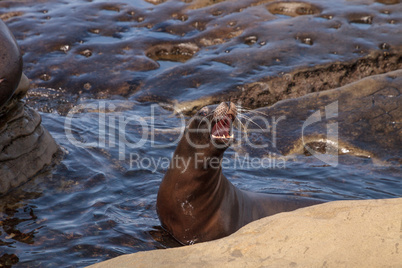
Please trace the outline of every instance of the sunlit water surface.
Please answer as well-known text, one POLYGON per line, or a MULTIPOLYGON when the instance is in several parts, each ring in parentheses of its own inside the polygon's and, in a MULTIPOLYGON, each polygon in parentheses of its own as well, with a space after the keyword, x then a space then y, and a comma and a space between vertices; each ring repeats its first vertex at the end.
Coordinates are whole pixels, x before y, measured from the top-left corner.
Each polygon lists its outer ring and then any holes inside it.
MULTIPOLYGON (((17 266, 42 267, 55 267, 61 264, 70 267, 81 267, 124 254, 153 249, 178 246, 161 228, 155 209, 157 191, 175 147, 175 141, 179 136, 185 118, 173 114, 171 110, 155 105, 115 100, 102 101, 88 101, 66 117, 55 114, 42 113, 43 123, 63 149, 64 155, 59 164, 0 199, 0 254, 15 254, 19 260, 17 266), (143 144, 141 137, 146 134, 143 144)), ((225 175, 239 188, 259 192, 289 195, 293 194, 310 196, 327 200, 386 198, 402 196, 400 169, 390 166, 374 166, 370 159, 342 155, 353 160, 343 161, 336 167, 327 166, 312 156, 291 156, 273 167, 257 168, 247 164, 246 154, 240 155, 230 147, 225 154, 229 161, 229 167, 224 170, 225 175)))
MULTIPOLYGON (((111 99, 106 101, 87 101, 66 117, 53 113, 42 113, 43 124, 62 148, 60 162, 20 187, 0 198, 0 262, 16 263, 16 267, 81 267, 124 254, 153 249, 180 246, 161 229, 155 208, 157 191, 183 125, 182 117, 173 114, 172 110, 156 105, 111 99)), ((183 72, 176 76, 170 75, 181 62, 158 60, 157 64, 136 52, 146 39, 150 46, 159 42, 182 40, 180 36, 164 32, 165 24, 153 18, 155 6, 144 1, 126 0, 118 2, 129 4, 121 10, 122 16, 135 7, 135 20, 115 20, 118 12, 97 6, 95 2, 79 1, 25 4, 12 3, 22 14, 20 19, 12 19, 7 23, 11 29, 21 29, 14 33, 24 53, 25 71, 29 77, 41 85, 52 87, 42 100, 45 105, 33 101, 30 105, 45 106, 51 112, 65 102, 75 103, 76 97, 70 100, 64 95, 57 95, 58 87, 67 88, 77 94, 89 80, 94 94, 111 84, 128 80, 135 86, 147 78, 155 78, 150 87, 169 94, 177 87, 164 86, 179 83, 177 99, 194 100, 240 83, 255 81, 250 78, 286 71, 297 62, 314 65, 356 56, 355 47, 378 47, 377 40, 369 42, 361 37, 370 38, 379 30, 366 34, 359 34, 347 57, 343 53, 321 55, 315 50, 308 51, 306 47, 317 48, 321 42, 310 44, 301 43, 291 34, 280 31, 265 44, 264 33, 259 33, 260 39, 254 46, 243 42, 242 36, 220 46, 211 46, 198 52, 189 62, 194 64, 191 70, 207 74, 200 78, 201 84, 193 86, 177 80, 183 72), (295 48, 301 46, 302 54, 298 52, 289 57, 290 64, 276 61, 274 54, 272 63, 253 67, 237 63, 242 51, 249 51, 250 57, 263 48, 270 49, 283 44, 279 34, 286 34, 295 48), (140 15, 158 22, 149 29, 138 21, 140 15), (216 59, 216 55, 231 55, 235 64, 231 65, 216 59), (50 45, 54 46, 42 54, 34 52, 50 45), (59 33, 68 22, 70 29, 79 29, 59 33), (297 56, 312 52, 301 60, 297 56), (81 54, 88 49, 92 56, 81 54), (93 20, 88 20, 86 16, 93 16, 93 20), (198 90, 187 90, 193 87, 198 90)), ((234 148, 229 148, 225 154, 230 164, 224 171, 225 175, 239 188, 255 192, 309 196, 326 200, 391 198, 402 196, 401 167, 373 164, 371 159, 342 155, 336 168, 326 165, 312 156, 299 155, 286 157, 284 162, 265 168, 254 168, 247 157, 234 148)), ((388 27, 389 31, 399 29, 396 18, 399 14, 394 4, 386 14, 377 11, 373 24, 345 23, 340 29, 388 27)), ((315 17, 330 34, 339 29, 327 26, 332 21, 315 17)), ((185 33, 183 41, 203 32, 195 29, 185 33)), ((284 23, 290 17, 278 15, 273 21, 284 23)), ((369 8, 389 10, 376 2, 369 8)), ((173 26, 182 22, 169 18, 168 22, 173 26)), ((178 1, 175 5, 182 6, 185 2, 178 1)), ((285 49, 281 57, 285 58, 285 49)))

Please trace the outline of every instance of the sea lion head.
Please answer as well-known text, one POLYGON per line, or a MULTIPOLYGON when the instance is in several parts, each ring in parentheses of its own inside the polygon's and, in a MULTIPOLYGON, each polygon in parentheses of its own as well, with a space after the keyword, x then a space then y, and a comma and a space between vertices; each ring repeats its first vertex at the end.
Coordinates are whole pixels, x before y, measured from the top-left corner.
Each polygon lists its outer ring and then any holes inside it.
POLYGON ((235 104, 231 102, 223 102, 218 105, 212 105, 201 108, 190 120, 187 126, 184 134, 184 138, 193 149, 199 152, 202 151, 214 155, 221 154, 234 142, 233 125, 237 115, 237 109, 235 104))

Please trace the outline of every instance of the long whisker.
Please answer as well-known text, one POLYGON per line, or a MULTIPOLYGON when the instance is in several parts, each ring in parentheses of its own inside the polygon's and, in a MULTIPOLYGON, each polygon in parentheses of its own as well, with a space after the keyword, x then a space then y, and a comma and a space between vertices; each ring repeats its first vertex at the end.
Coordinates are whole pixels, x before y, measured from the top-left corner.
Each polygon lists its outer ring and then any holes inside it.
POLYGON ((263 128, 249 117, 243 114, 239 114, 238 116, 243 118, 251 122, 255 125, 258 126, 262 131, 263 129, 263 128))
POLYGON ((244 111, 248 111, 249 110, 245 109, 239 105, 235 105, 236 111, 236 115, 235 119, 236 121, 234 123, 237 128, 237 123, 240 124, 240 128, 245 130, 246 134, 247 132, 247 130, 245 126, 241 121, 240 118, 245 118, 247 120, 246 116, 244 116, 242 112, 244 111))
POLYGON ((241 129, 242 129, 246 130, 246 133, 247 131, 247 129, 246 129, 244 124, 242 123, 238 116, 240 116, 242 115, 240 114, 239 113, 237 117, 236 115, 235 121, 236 120, 235 122, 237 122, 241 125, 241 129))
POLYGON ((254 114, 252 113, 257 114, 258 114, 266 116, 269 116, 267 114, 259 111, 253 110, 249 110, 248 113, 254 114))
POLYGON ((236 106, 238 110, 238 111, 250 113, 254 113, 259 114, 266 116, 268 116, 267 114, 259 111, 253 110, 248 108, 242 107, 238 105, 236 106))

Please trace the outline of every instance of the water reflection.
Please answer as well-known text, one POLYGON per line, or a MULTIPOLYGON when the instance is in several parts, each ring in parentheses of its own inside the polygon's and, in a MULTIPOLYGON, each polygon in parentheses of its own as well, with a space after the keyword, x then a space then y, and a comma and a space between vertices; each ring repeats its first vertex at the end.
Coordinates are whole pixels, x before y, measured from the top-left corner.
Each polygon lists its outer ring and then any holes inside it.
MULTIPOLYGON (((0 198, 1 209, 0 226, 1 251, 6 252, 7 263, 15 259, 13 254, 20 259, 20 264, 35 267, 50 266, 62 263, 81 267, 102 259, 111 258, 122 254, 157 248, 163 248, 174 244, 162 230, 154 227, 159 225, 154 202, 163 170, 157 169, 153 172, 146 169, 130 168, 130 158, 119 161, 119 146, 104 148, 98 143, 84 148, 75 146, 69 141, 65 131, 66 118, 55 114, 42 114, 44 124, 63 148, 64 155, 60 164, 47 170, 21 187, 0 198)), ((85 111, 74 117, 71 126, 72 132, 76 133, 82 142, 90 143, 98 140, 100 127, 98 114, 91 111, 85 111)), ((123 116, 128 117, 140 114, 147 117, 145 110, 151 111, 150 106, 131 103, 132 110, 128 110, 116 100, 115 104, 116 112, 108 114, 116 118, 123 116)), ((142 155, 154 156, 160 154, 169 155, 173 147, 162 149, 157 152, 147 145, 134 151, 142 155)), ((177 118, 168 116, 172 112, 163 110, 164 120, 157 120, 156 127, 170 129, 172 120, 177 123, 177 118)), ((135 124, 127 126, 127 139, 134 140, 140 135, 135 124)), ((159 143, 167 141, 179 133, 175 131, 160 134, 159 143)), ((98 101, 92 103, 98 106, 98 101)), ((110 145, 108 139, 106 144, 110 145)))
POLYGON ((37 89, 30 95, 31 105, 46 112, 49 98, 46 87, 55 89, 64 102, 54 105, 61 100, 51 100, 52 109, 64 114, 63 104, 72 106, 83 97, 108 98, 117 95, 144 101, 161 101, 165 102, 186 101, 190 110, 198 103, 191 103, 203 98, 203 104, 211 103, 228 94, 254 108, 272 104, 282 99, 297 97, 310 92, 321 91, 341 86, 367 76, 399 69, 401 65, 398 60, 401 49, 399 20, 402 10, 398 1, 344 1, 330 2, 321 0, 299 1, 183 1, 179 0, 161 1, 151 1, 127 0, 110 3, 102 1, 74 1, 64 2, 55 0, 37 1, 27 0, 22 2, 0 1, 0 14, 15 35, 24 53, 24 71, 37 89), (177 64, 168 70, 160 68, 160 61, 171 61, 177 64), (254 87, 253 83, 263 83, 264 87, 254 87), (219 62, 223 65, 210 66, 211 62, 219 62), (271 88, 268 95, 265 88, 271 88))
MULTIPOLYGON (((158 187, 166 168, 162 166, 133 165, 130 154, 136 154, 144 158, 156 159, 162 157, 170 158, 176 145, 168 145, 180 135, 182 118, 169 110, 147 104, 108 100, 106 107, 114 105, 115 109, 106 113, 106 118, 134 118, 141 115, 150 127, 154 128, 156 137, 153 146, 150 139, 139 148, 125 148, 125 158, 119 160, 119 146, 111 146, 109 125, 104 128, 100 127, 102 119, 94 110, 83 110, 72 117, 73 123, 70 127, 77 140, 92 145, 87 147, 77 147, 70 142, 66 134, 66 118, 55 114, 42 114, 43 123, 63 148, 65 154, 60 164, 47 170, 21 187, 0 198, 0 248, 3 253, 2 259, 4 263, 14 263, 19 260, 19 264, 32 267, 51 267, 62 263, 74 267, 82 267, 101 260, 139 251, 179 246, 177 242, 161 229, 155 209, 155 203, 158 187), (107 139, 99 143, 99 133, 107 139), (151 122, 153 110, 155 118, 151 122)), ((347 155, 340 156, 340 164, 336 168, 325 165, 313 156, 297 155, 286 157, 286 165, 282 168, 254 169, 247 165, 224 169, 224 173, 238 188, 258 192, 310 196, 328 200, 381 198, 402 196, 398 167, 382 166, 375 166, 370 159, 347 155)), ((126 139, 132 141, 138 140, 142 134, 137 121, 133 121, 125 127, 126 139)), ((247 152, 242 152, 234 146, 225 154, 234 165, 236 157, 245 157, 247 152)), ((94 107, 100 107, 99 101, 88 101, 94 107)), ((115 139, 120 135, 115 131, 115 139)))

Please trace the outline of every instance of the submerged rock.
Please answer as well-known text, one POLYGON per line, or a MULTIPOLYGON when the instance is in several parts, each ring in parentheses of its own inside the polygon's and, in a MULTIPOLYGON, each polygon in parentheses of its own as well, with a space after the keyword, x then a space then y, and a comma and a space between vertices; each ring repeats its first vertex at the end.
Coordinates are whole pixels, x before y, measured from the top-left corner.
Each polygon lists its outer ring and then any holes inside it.
POLYGON ((1 117, 0 132, 0 194, 4 194, 11 189, 24 183, 34 176, 46 166, 51 164, 53 159, 54 154, 58 151, 58 146, 47 130, 41 124, 41 119, 39 114, 34 110, 20 102, 10 110, 5 116, 1 117))
POLYGON ((0 15, 16 34, 25 54, 26 71, 36 89, 29 96, 35 106, 46 111, 57 111, 63 114, 81 98, 106 98, 112 95, 118 95, 144 101, 177 103, 180 108, 186 111, 198 110, 201 106, 223 100, 242 101, 243 105, 249 108, 268 106, 280 100, 302 96, 309 93, 339 87, 368 76, 396 70, 402 67, 400 37, 402 33, 401 21, 402 7, 398 1, 326 1, 322 0, 296 1, 243 0, 237 1, 141 1, 135 4, 128 0, 110 3, 79 1, 73 3, 54 0, 39 1, 26 0, 18 2, 0 1, 0 15))
MULTIPOLYGON (((322 158, 335 157, 347 154, 370 158, 376 163, 387 162, 399 165, 402 161, 401 135, 401 130, 399 125, 402 120, 402 70, 400 70, 380 75, 372 76, 336 89, 314 93, 298 98, 281 101, 270 107, 262 108, 250 112, 248 116, 254 119, 255 124, 248 124, 250 133, 259 132, 260 143, 270 145, 262 149, 258 149, 258 154, 262 155, 274 152, 282 155, 299 154, 314 155, 322 158), (269 120, 265 122, 261 120, 261 115, 269 120)), ((244 143, 239 145, 250 152, 256 150, 244 143)))

